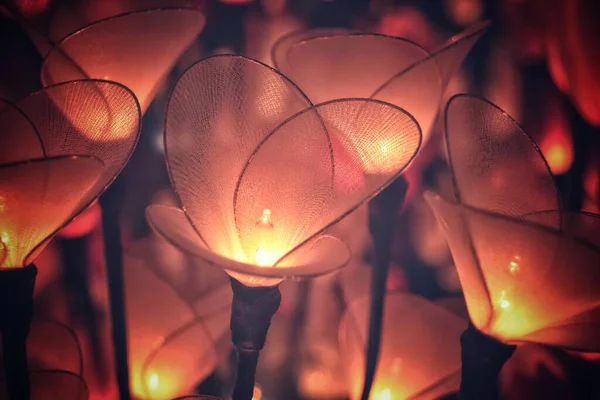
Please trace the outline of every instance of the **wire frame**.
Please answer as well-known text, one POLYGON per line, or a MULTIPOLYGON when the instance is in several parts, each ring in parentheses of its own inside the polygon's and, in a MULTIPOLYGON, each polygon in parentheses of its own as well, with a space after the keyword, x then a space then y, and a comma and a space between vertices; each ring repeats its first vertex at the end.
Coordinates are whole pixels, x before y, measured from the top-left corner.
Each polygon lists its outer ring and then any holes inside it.
POLYGON ((16 163, 0 165, 0 241, 2 245, 0 252, 0 268, 23 267, 32 261, 50 237, 62 226, 73 218, 95 195, 93 189, 103 167, 101 160, 88 156, 63 156, 54 158, 29 160, 16 163))
POLYGON ((600 215, 590 214, 581 214, 568 217, 568 229, 558 230, 547 225, 447 201, 435 194, 429 193, 425 197, 436 214, 447 238, 455 261, 472 321, 482 331, 509 343, 532 342, 564 347, 582 351, 600 351, 600 295, 597 288, 600 283, 600 246, 593 243, 600 234, 600 215))
POLYGON ((12 163, 18 161, 44 157, 44 152, 43 145, 38 133, 29 117, 18 107, 6 100, 0 98, 0 126, 2 126, 0 133, 0 164, 12 163))
POLYGON ((371 98, 385 101, 403 108, 414 116, 422 127, 424 142, 428 140, 441 104, 443 93, 451 77, 456 71, 471 48, 487 28, 486 22, 471 27, 431 53, 417 44, 405 39, 383 35, 349 32, 337 30, 321 30, 293 33, 280 39, 274 46, 272 53, 275 65, 303 88, 314 104, 334 99, 354 97, 371 98))
MULTIPOLYGON (((27 357, 30 370, 31 400, 48 400, 53 399, 76 400, 87 400, 89 395, 88 389, 82 377, 82 357, 80 345, 75 332, 69 327, 58 321, 40 318, 33 318, 27 340, 27 357)), ((5 391, 5 382, 0 379, 0 399, 9 398, 5 391)), ((0 376, 5 376, 1 370, 0 376)), ((0 371, 3 364, 0 363, 0 371)))
POLYGON ((560 213, 539 213, 545 211, 557 210, 561 208, 558 192, 551 171, 539 148, 527 133, 508 115, 495 105, 484 99, 469 95, 460 94, 451 98, 446 108, 445 119, 447 153, 456 196, 460 203, 502 214, 519 218, 533 218, 537 213, 537 221, 559 229, 561 221, 560 213))
MULTIPOLYGON (((15 105, 25 114, 33 126, 41 142, 44 157, 52 157, 67 154, 85 154, 93 156, 101 160, 104 167, 94 189, 98 196, 115 179, 129 159, 137 143, 141 127, 141 115, 139 105, 134 95, 130 90, 119 83, 101 80, 87 79, 61 83, 49 86, 40 91, 31 94, 15 105)), ((30 141, 18 141, 14 146, 15 150, 28 146, 30 141)), ((11 127, 9 132, 21 136, 16 128, 11 127)))
POLYGON ((124 84, 134 92, 140 103, 142 112, 146 111, 163 79, 183 52, 187 49, 203 28, 205 19, 199 10, 191 8, 161 8, 127 12, 96 21, 66 36, 46 55, 42 67, 41 77, 44 85, 85 78, 109 79, 124 84))
MULTIPOLYGON (((439 398, 446 394, 457 391, 460 381, 460 336, 466 327, 466 321, 419 296, 397 293, 387 295, 383 324, 381 353, 375 377, 371 398, 391 400, 439 398)), ((369 298, 364 297, 350 303, 340 325, 340 346, 342 356, 346 358, 345 362, 350 399, 355 400, 360 398, 364 376, 364 357, 368 334, 369 298)))
POLYGON ((444 231, 457 267, 471 319, 479 329, 504 341, 510 342, 531 341, 570 348, 596 351, 599 347, 600 316, 597 309, 600 300, 596 288, 600 279, 600 249, 598 239, 600 235, 600 216, 588 213, 567 213, 562 211, 557 189, 547 163, 538 147, 510 116, 486 100, 467 95, 457 95, 449 101, 445 116, 447 150, 457 203, 447 201, 432 193, 425 195, 444 231))
POLYGON ((53 43, 57 43, 71 34, 95 22, 123 14, 153 9, 168 8, 192 8, 194 5, 192 0, 112 0, 99 3, 93 0, 82 0, 75 3, 64 4, 53 14, 48 27, 48 37, 53 43))
POLYGON ((249 285, 275 284, 279 280, 250 277, 278 277, 321 274, 344 265, 349 257, 347 246, 337 239, 319 234, 373 196, 400 174, 412 160, 420 147, 421 137, 419 126, 408 113, 390 104, 366 99, 339 100, 311 107, 309 101, 293 83, 276 71, 258 62, 239 56, 214 56, 195 64, 181 77, 174 90, 167 111, 165 145, 171 180, 183 210, 167 207, 151 207, 148 211, 149 219, 158 231, 179 246, 211 262, 222 266, 249 285), (256 225, 267 213, 272 214, 272 228, 265 248, 260 244, 263 227, 256 225), (260 267, 256 254, 260 249, 265 250, 268 268, 260 267), (182 219, 185 215, 191 224, 185 228, 182 219), (198 234, 189 236, 191 228, 198 234))
POLYGON ((167 280, 148 266, 150 256, 141 257, 141 249, 148 249, 148 243, 135 243, 131 252, 127 252, 125 259, 125 284, 130 358, 131 386, 134 395, 144 399, 165 400, 191 391, 196 384, 208 376, 215 368, 220 357, 225 356, 229 345, 229 313, 223 311, 231 309, 232 295, 229 282, 215 281, 206 281, 201 284, 207 286, 211 285, 213 289, 191 301, 167 280))

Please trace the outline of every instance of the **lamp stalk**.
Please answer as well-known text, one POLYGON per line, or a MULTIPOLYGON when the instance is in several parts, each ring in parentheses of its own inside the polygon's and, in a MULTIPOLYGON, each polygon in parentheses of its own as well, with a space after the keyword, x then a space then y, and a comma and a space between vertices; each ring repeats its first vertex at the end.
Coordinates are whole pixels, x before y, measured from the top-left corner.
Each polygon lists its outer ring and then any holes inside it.
POLYGON ((464 400, 489 399, 492 400, 499 398, 498 378, 501 369, 505 362, 510 358, 516 347, 502 343, 476 329, 476 328, 470 321, 467 328, 461 336, 461 356, 462 362, 461 383, 457 399, 464 400))
POLYGON ((120 400, 132 400, 129 385, 128 352, 126 318, 123 263, 123 253, 119 222, 122 201, 124 196, 124 184, 122 174, 114 182, 99 200, 102 211, 102 222, 104 241, 104 248, 108 282, 109 296, 112 325, 112 336, 117 380, 120 400))
POLYGON ((31 264, 23 268, 0 269, 0 331, 2 335, 2 349, 7 391, 9 400, 30 400, 30 386, 26 347, 26 342, 33 314, 33 294, 37 272, 35 265, 31 264))
POLYGON ((371 296, 368 340, 366 354, 365 378, 361 400, 368 400, 373 386, 380 350, 387 276, 391 259, 391 248, 394 232, 394 221, 393 217, 402 204, 408 187, 405 179, 401 177, 396 180, 369 203, 369 227, 373 240, 375 256, 371 285, 371 296))
POLYGON ((281 293, 278 286, 264 287, 249 287, 231 277, 231 284, 234 296, 233 300, 230 327, 232 334, 232 340, 238 356, 238 362, 236 380, 233 393, 232 400, 252 400, 254 389, 256 370, 260 351, 264 347, 268 330, 273 316, 279 307, 281 300, 281 293))

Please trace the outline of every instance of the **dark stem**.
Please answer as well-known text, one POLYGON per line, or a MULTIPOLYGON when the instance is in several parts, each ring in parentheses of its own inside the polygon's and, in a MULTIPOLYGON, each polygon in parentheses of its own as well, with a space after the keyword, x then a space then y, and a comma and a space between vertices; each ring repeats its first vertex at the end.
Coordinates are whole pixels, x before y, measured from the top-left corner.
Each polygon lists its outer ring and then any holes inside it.
POLYGON ((375 259, 371 284, 371 296, 368 343, 367 342, 365 377, 361 400, 369 399, 379 358, 385 301, 386 284, 390 261, 391 249, 394 232, 394 217, 402 204, 407 190, 407 181, 401 176, 369 203, 369 226, 375 251, 375 259))
POLYGON ((278 286, 266 287, 249 287, 232 278, 231 283, 234 296, 233 300, 230 327, 232 334, 232 340, 238 355, 238 364, 236 380, 233 393, 232 400, 252 400, 254 388, 256 372, 260 350, 264 347, 268 330, 273 316, 279 307, 281 300, 281 294, 278 286))
POLYGON ((501 369, 504 364, 511 356, 515 349, 515 346, 507 345, 498 341, 476 329, 473 324, 469 322, 468 328, 461 336, 461 355, 462 363, 461 384, 458 396, 459 400, 474 400, 487 399, 494 400, 499 398, 498 378, 501 369))
POLYGON ((31 264, 25 268, 5 269, 0 270, 0 330, 2 337, 3 360, 7 387, 8 398, 12 400, 30 400, 30 386, 26 347, 26 342, 33 314, 33 292, 38 268, 31 264))
POLYGON ((102 210, 102 219, 105 259, 107 272, 112 328, 112 336, 117 380, 120 400, 131 400, 129 384, 127 334, 125 304, 123 261, 123 253, 119 220, 124 194, 123 175, 117 178, 113 184, 100 198, 100 203, 102 210))

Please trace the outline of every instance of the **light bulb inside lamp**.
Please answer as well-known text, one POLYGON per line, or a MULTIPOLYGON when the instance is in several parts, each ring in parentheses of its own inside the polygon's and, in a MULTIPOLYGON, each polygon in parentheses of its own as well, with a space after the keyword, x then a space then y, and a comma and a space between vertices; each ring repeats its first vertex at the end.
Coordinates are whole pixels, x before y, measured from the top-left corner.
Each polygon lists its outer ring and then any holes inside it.
POLYGON ((264 209, 260 218, 256 225, 257 247, 255 254, 255 264, 261 266, 272 266, 276 260, 273 251, 272 246, 274 226, 271 220, 271 209, 264 209))

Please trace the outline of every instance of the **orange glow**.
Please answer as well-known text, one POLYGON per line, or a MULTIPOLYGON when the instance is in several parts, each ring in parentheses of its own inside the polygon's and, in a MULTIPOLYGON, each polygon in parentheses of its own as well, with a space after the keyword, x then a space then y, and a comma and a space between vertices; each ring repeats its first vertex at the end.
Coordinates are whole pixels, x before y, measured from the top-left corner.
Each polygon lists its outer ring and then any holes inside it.
POLYGON ((264 209, 260 218, 256 225, 257 248, 254 259, 255 264, 261 266, 271 266, 278 260, 278 253, 273 248, 273 238, 274 226, 271 220, 271 209, 264 209))
POLYGON ((254 387, 252 400, 262 400, 262 391, 260 387, 260 386, 257 385, 254 387))
POLYGON ((566 173, 573 163, 573 147, 570 135, 570 131, 562 111, 558 109, 551 111, 545 128, 544 137, 541 142, 540 148, 553 174, 558 175, 566 173))
POLYGON ((170 369, 166 366, 159 371, 155 370, 149 371, 142 378, 141 369, 138 362, 132 369, 132 380, 131 385, 133 397, 143 399, 168 400, 180 394, 181 388, 179 383, 175 377, 169 373, 170 369))
POLYGON ((361 157, 366 172, 370 174, 387 174, 399 168, 406 160, 405 154, 399 147, 398 143, 395 143, 393 138, 389 137, 387 138, 383 138, 373 146, 363 146, 361 157))

